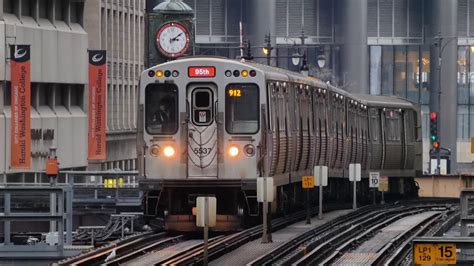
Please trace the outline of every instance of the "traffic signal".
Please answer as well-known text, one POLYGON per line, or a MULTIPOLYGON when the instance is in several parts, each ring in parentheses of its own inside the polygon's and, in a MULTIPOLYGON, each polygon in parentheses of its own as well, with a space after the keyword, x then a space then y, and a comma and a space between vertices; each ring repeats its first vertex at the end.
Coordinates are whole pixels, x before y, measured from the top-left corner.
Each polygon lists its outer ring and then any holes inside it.
POLYGON ((430 135, 431 145, 433 150, 435 154, 439 151, 440 145, 438 137, 438 113, 434 112, 431 112, 430 115, 430 135))

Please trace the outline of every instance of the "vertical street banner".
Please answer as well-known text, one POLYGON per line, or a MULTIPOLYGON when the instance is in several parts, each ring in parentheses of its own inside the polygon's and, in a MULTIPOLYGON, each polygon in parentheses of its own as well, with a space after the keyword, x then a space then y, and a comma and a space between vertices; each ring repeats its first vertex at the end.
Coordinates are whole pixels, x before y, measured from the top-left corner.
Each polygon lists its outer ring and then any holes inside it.
POLYGON ((89 89, 88 128, 88 160, 93 161, 101 161, 106 160, 106 89, 106 50, 89 50, 89 89))
POLYGON ((10 167, 13 169, 29 169, 31 166, 31 94, 30 59, 30 45, 10 45, 11 83, 11 162, 10 167))

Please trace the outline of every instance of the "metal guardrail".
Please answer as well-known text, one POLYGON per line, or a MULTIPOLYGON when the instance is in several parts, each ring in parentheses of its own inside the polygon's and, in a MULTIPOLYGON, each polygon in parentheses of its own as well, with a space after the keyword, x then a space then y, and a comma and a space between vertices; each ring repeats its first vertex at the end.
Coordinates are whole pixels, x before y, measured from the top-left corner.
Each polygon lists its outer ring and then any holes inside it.
POLYGON ((72 205, 70 195, 70 188, 58 187, 4 187, 0 187, 0 192, 3 196, 4 209, 0 216, 0 221, 4 221, 4 243, 0 247, 0 257, 6 258, 45 257, 60 257, 64 256, 64 235, 65 231, 64 224, 66 218, 66 243, 71 245, 72 239, 72 205), (57 222, 58 228, 57 232, 58 236, 57 245, 48 245, 44 244, 30 245, 14 245, 11 241, 11 221, 50 221, 55 229, 57 222), (33 194, 37 195, 44 194, 51 195, 50 208, 50 212, 11 212, 11 205, 12 195, 17 195, 33 194), (64 211, 64 207, 65 191, 66 193, 66 214, 64 211))
MULTIPOLYGON (((138 171, 107 170, 108 171, 61 171, 59 176, 54 182, 56 186, 63 187, 67 187, 71 186, 73 189, 72 196, 74 204, 113 204, 117 206, 139 206, 141 202, 142 193, 140 192, 137 177, 138 171)), ((39 178, 35 178, 33 182, 17 182, 11 183, 1 182, 0 185, 24 187, 36 186, 41 187, 51 187, 50 181, 42 182, 39 178)))
POLYGON ((469 237, 468 224, 474 224, 474 215, 470 214, 469 209, 469 203, 470 198, 474 196, 474 189, 463 189, 460 194, 461 215, 460 216, 461 232, 461 236, 464 237, 469 237))

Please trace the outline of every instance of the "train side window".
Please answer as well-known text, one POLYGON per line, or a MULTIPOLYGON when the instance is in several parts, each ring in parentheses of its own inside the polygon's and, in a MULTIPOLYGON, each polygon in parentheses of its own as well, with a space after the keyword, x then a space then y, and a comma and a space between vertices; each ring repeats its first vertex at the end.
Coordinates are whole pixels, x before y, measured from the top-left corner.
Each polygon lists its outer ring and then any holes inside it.
POLYGON ((149 84, 145 89, 145 105, 146 131, 150 134, 154 135, 173 134, 177 133, 178 127, 178 87, 174 84, 157 84, 149 84))
POLYGON ((259 126, 259 87, 255 84, 249 84, 242 83, 238 84, 228 84, 225 91, 226 92, 225 101, 225 123, 227 132, 231 134, 253 134, 258 132, 259 126))

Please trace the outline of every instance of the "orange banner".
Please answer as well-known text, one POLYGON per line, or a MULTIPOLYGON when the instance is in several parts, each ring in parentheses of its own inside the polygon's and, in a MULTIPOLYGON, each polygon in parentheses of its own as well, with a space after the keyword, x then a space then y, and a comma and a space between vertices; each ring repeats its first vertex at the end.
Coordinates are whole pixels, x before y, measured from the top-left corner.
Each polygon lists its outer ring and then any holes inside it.
POLYGON ((29 169, 31 166, 31 102, 30 57, 30 45, 10 45, 11 57, 11 140, 11 169, 29 169))
POLYGON ((101 161, 106 160, 106 90, 106 50, 89 50, 89 111, 88 115, 89 119, 88 142, 88 159, 90 160, 101 161))

